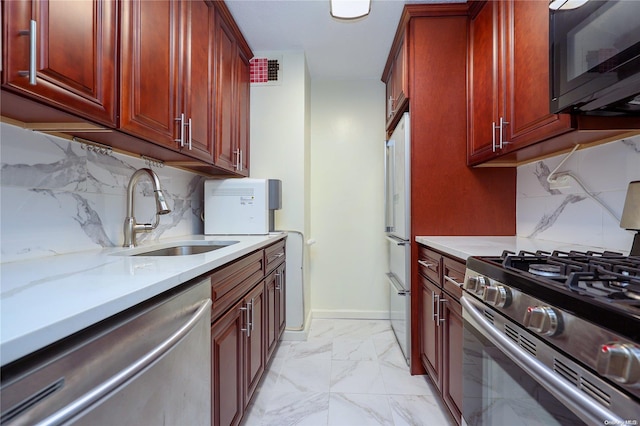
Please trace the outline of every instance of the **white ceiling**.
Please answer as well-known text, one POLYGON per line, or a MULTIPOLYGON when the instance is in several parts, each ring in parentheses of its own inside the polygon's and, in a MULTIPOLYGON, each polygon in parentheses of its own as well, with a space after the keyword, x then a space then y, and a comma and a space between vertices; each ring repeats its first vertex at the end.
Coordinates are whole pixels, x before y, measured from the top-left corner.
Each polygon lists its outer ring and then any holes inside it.
POLYGON ((365 18, 354 21, 341 21, 331 18, 329 0, 225 0, 228 7, 254 53, 268 51, 305 51, 309 70, 312 79, 380 79, 382 74, 404 4, 409 3, 435 3, 460 2, 465 0, 373 0, 370 14, 365 18))

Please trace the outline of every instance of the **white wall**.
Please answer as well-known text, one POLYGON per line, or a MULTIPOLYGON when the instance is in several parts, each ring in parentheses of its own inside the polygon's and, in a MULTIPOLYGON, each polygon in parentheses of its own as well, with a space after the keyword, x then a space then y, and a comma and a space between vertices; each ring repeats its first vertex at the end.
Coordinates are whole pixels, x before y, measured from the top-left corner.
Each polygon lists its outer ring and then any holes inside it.
POLYGON ((388 318, 387 286, 383 276, 387 266, 384 236, 383 197, 383 149, 385 137, 384 85, 379 81, 312 81, 311 90, 311 232, 317 243, 311 247, 311 296, 314 317, 343 317, 388 318))
MULTIPOLYGON (((299 271, 289 270, 290 261, 295 253, 288 253, 287 268, 288 289, 298 292, 297 285, 304 285, 304 308, 303 317, 307 318, 310 312, 310 297, 309 256, 305 243, 310 234, 310 137, 309 133, 310 121, 310 80, 304 52, 254 52, 254 57, 281 57, 281 82, 275 85, 251 85, 251 147, 250 151, 251 177, 280 179, 282 183, 283 202, 282 209, 275 212, 276 229, 303 232, 304 238, 294 244, 288 243, 288 249, 304 250, 303 279, 294 275, 299 271)), ((287 298, 289 303, 293 294, 289 291, 287 298)), ((295 327, 287 318, 287 327, 295 327)), ((289 239, 298 239, 299 235, 291 235, 289 239)))
POLYGON ((551 188, 546 180, 547 176, 559 165, 566 155, 564 154, 518 167, 517 174, 517 236, 540 239, 564 243, 572 243, 628 252, 631 248, 633 233, 619 227, 619 218, 622 212, 629 181, 640 180, 640 135, 635 137, 588 148, 578 150, 560 167, 559 172, 570 171, 582 182, 587 189, 612 210, 613 215, 608 212, 606 208, 590 197, 586 193, 575 180, 569 178, 568 187, 559 189, 551 188))

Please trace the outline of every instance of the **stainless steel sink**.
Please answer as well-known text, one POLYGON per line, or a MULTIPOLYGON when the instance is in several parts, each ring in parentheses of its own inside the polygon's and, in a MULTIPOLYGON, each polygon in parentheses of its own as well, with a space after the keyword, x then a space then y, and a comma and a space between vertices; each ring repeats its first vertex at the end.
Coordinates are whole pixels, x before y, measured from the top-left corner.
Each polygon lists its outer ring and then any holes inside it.
POLYGON ((156 248, 140 248, 133 250, 129 250, 115 254, 117 255, 130 256, 180 256, 200 254, 205 253, 224 248, 239 242, 237 241, 207 241, 205 242, 196 242, 192 243, 188 242, 156 248))

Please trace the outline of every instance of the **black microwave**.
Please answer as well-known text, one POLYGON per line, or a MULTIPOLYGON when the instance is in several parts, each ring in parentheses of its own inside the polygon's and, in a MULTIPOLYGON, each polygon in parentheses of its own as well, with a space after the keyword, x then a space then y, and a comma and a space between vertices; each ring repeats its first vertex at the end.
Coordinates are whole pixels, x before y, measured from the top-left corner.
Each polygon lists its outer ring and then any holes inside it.
POLYGON ((550 106, 553 113, 565 112, 604 115, 640 115, 640 0, 551 0, 550 5, 550 106))

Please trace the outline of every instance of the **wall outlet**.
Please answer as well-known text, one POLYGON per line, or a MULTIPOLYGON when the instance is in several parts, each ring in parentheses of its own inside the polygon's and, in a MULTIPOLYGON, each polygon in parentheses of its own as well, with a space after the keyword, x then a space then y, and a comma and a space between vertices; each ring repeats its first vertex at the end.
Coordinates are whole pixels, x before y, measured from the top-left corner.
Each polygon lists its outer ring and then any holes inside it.
POLYGON ((563 189, 570 188, 570 176, 566 175, 559 175, 550 181, 550 189, 563 189))

